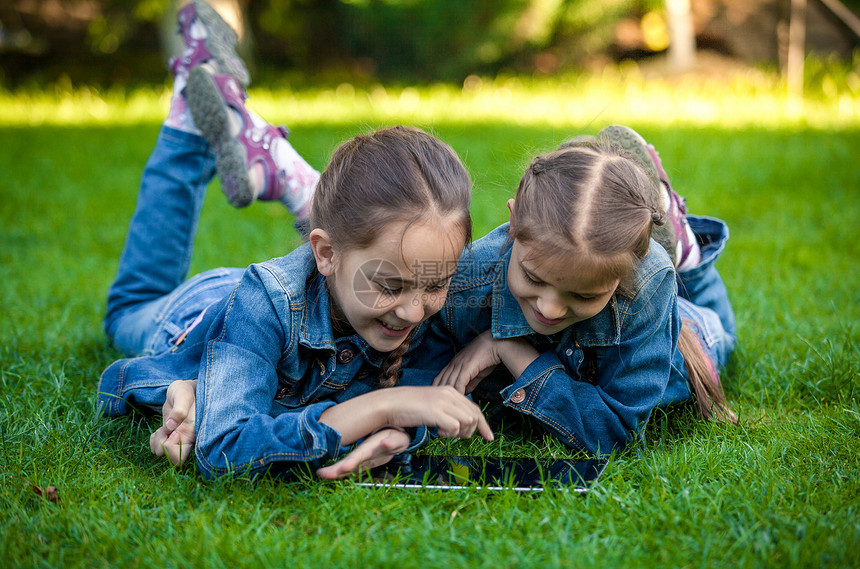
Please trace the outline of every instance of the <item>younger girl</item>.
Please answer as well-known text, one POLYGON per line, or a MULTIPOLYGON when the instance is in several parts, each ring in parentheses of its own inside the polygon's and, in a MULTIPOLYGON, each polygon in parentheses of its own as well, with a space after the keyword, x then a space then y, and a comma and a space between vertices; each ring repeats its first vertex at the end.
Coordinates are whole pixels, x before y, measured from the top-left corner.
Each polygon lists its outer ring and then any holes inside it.
POLYGON ((695 399, 702 416, 734 421, 734 414, 726 408, 716 369, 726 363, 735 342, 734 319, 725 288, 714 266, 728 238, 728 227, 718 219, 686 216, 684 203, 671 188, 655 151, 633 130, 616 126, 605 129, 595 138, 579 138, 546 155, 535 158, 523 176, 515 198, 508 202, 512 220, 475 243, 462 260, 442 316, 463 349, 436 379, 434 384, 452 386, 481 400, 495 401, 499 409, 510 408, 533 418, 569 446, 593 454, 607 454, 626 445, 641 434, 654 408, 695 399), (668 237, 671 256, 651 238, 653 228, 664 223, 667 211, 672 224, 668 237), (489 374, 501 362, 509 374, 489 374))
POLYGON ((144 173, 118 273, 109 293, 105 329, 116 345, 134 357, 114 362, 101 376, 98 395, 101 411, 110 417, 125 414, 135 408, 170 409, 179 399, 197 413, 181 425, 165 413, 165 424, 153 436, 153 450, 180 464, 193 447, 200 470, 208 477, 234 473, 286 472, 303 463, 330 479, 382 463, 425 442, 427 425, 450 437, 470 437, 476 429, 489 440, 493 435, 476 405, 453 389, 429 386, 439 369, 438 356, 424 341, 426 319, 440 309, 459 256, 470 237, 470 179, 452 148, 419 130, 397 126, 341 144, 317 182, 310 167, 281 151, 291 150, 283 136, 244 109, 243 66, 232 50, 236 37, 205 3, 194 2, 180 12, 180 30, 186 36, 186 56, 173 66, 178 82, 189 84, 177 94, 144 173), (238 269, 212 269, 185 282, 205 188, 214 175, 216 160, 242 159, 219 170, 231 174, 221 183, 229 196, 272 199, 288 203, 300 219, 308 204, 293 198, 312 195, 307 182, 317 183, 310 214, 308 243, 284 257, 238 269), (214 108, 219 93, 221 108, 204 122, 206 138, 221 137, 209 146, 184 108, 214 108), (326 468, 318 467, 363 441, 348 458, 326 468), (261 164, 267 176, 254 175, 261 164))

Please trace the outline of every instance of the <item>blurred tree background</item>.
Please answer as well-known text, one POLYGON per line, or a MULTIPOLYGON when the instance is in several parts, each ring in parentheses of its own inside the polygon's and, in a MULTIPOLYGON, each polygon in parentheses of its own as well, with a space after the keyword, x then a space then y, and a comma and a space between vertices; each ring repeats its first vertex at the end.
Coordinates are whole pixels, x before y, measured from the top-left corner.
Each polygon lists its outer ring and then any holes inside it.
MULTIPOLYGON (((373 80, 412 82, 461 81, 470 74, 495 75, 500 73, 551 74, 572 70, 589 70, 626 59, 642 60, 661 56, 669 47, 670 32, 682 30, 667 24, 667 14, 680 7, 693 47, 749 63, 785 67, 791 9, 796 0, 210 0, 241 31, 242 48, 257 77, 302 77, 312 81, 373 80)), ((57 81, 104 86, 164 82, 166 57, 178 48, 172 41, 177 3, 172 0, 4 0, 0 5, 0 86, 7 88, 46 85, 57 81)), ((850 61, 859 43, 856 21, 860 0, 802 0, 805 10, 805 51, 832 54, 850 61)))

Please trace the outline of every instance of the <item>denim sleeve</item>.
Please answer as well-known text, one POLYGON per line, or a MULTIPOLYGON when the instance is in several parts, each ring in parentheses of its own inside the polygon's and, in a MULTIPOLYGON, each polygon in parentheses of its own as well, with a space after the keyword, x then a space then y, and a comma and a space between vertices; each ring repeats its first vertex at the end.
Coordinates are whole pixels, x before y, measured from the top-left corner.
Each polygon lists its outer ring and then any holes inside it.
MULTIPOLYGON (((166 398, 166 392, 171 383, 178 380, 193 380, 197 378, 197 371, 205 340, 205 334, 211 319, 207 313, 200 326, 191 330, 181 347, 166 351, 154 356, 142 356, 119 360, 110 365, 103 373, 99 381, 98 396, 98 409, 100 413, 112 417, 128 414, 135 409, 140 410, 149 409, 160 413, 166 398)), ((213 313, 217 310, 213 304, 213 313)))
POLYGON ((661 399, 669 378, 672 355, 680 328, 677 316, 677 299, 673 271, 665 271, 648 289, 648 298, 635 298, 621 308, 621 338, 618 344, 602 348, 594 384, 584 380, 572 370, 568 369, 555 352, 547 352, 538 357, 512 385, 502 390, 505 404, 537 419, 552 433, 569 446, 595 454, 608 454, 615 450, 624 448, 644 427, 652 411, 661 399))
POLYGON ((301 463, 313 469, 344 451, 340 444, 341 434, 318 420, 324 410, 336 404, 332 401, 322 401, 273 417, 270 413, 278 386, 277 364, 281 358, 298 357, 289 296, 281 287, 280 291, 266 270, 252 266, 227 302, 209 332, 209 338, 200 363, 197 391, 197 438, 195 449, 198 464, 205 478, 223 475, 288 470, 301 463), (269 281, 269 290, 263 281, 269 281))
POLYGON ((404 452, 411 453, 426 445, 429 441, 429 429, 425 426, 420 426, 415 429, 415 434, 413 435, 408 447, 404 452))

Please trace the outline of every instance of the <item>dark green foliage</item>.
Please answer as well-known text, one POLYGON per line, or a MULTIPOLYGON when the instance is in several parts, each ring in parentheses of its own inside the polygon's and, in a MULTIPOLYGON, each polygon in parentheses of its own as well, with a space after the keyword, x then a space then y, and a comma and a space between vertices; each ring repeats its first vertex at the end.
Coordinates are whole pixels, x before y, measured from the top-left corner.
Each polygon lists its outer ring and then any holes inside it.
MULTIPOLYGON (((554 60, 568 67, 582 67, 590 56, 606 53, 613 40, 613 29, 620 18, 639 15, 655 5, 655 0, 616 0, 607 4, 583 0, 551 2, 528 0, 269 0, 238 3, 243 7, 249 39, 241 46, 256 75, 292 72, 306 76, 413 81, 462 81, 468 74, 535 69, 533 55, 552 47, 554 60)), ((173 0, 96 0, 53 3, 43 9, 19 10, 13 5, 0 7, 0 21, 8 31, 0 42, 5 57, 0 62, 0 84, 11 86, 52 83, 69 77, 76 84, 121 85, 159 82, 164 72, 166 37, 174 28, 173 0)))

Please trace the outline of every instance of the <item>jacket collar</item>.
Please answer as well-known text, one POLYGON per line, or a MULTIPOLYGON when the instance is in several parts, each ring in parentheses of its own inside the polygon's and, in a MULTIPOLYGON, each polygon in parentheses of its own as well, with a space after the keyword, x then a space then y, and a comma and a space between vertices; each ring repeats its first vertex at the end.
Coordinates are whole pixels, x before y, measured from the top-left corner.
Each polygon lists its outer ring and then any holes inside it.
POLYGON ((328 349, 335 350, 335 344, 334 333, 331 321, 331 302, 326 285, 325 277, 315 270, 315 263, 309 273, 303 291, 304 297, 294 304, 299 311, 304 306, 304 314, 299 316, 301 323, 298 340, 300 344, 316 349, 328 349))

